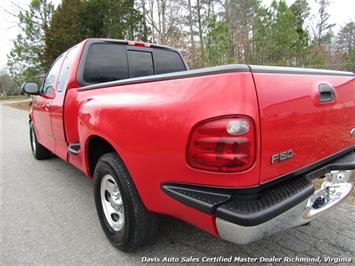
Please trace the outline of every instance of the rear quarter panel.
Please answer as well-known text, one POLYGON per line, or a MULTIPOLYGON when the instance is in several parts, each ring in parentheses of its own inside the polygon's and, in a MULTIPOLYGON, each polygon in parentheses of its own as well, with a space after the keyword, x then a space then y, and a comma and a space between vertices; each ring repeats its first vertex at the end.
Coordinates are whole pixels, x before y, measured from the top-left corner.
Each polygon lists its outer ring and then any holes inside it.
POLYGON ((143 83, 79 91, 77 97, 79 104, 78 116, 79 138, 81 143, 87 143, 91 136, 96 135, 102 137, 111 143, 122 158, 130 173, 142 199, 147 208, 153 211, 171 215, 189 222, 213 233, 214 225, 201 217, 206 215, 181 204, 164 194, 160 189, 160 184, 164 182, 183 182, 215 186, 236 187, 252 186, 259 184, 260 154, 257 149, 256 162, 249 170, 239 173, 224 173, 208 172, 191 168, 187 165, 185 157, 186 149, 191 129, 196 123, 209 118, 235 114, 247 115, 255 121, 257 134, 256 140, 259 147, 260 141, 259 113, 253 80, 249 71, 240 73, 228 73, 161 81, 143 83))

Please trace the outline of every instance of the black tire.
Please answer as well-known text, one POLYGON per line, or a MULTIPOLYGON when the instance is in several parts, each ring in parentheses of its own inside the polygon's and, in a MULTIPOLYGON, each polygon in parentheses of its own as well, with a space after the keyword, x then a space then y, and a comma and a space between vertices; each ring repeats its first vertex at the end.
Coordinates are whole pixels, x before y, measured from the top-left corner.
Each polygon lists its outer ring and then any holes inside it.
MULTIPOLYGON (((96 207, 101 225, 106 235, 112 244, 117 248, 123 251, 133 251, 139 247, 149 243, 152 241, 158 229, 158 215, 151 212, 146 209, 141 200, 134 184, 126 168, 121 160, 116 153, 107 153, 99 159, 94 172, 94 191, 96 207), (113 177, 114 181, 117 185, 122 199, 121 204, 122 204, 121 208, 124 218, 124 222, 121 229, 118 231, 113 229, 105 215, 104 210, 104 204, 101 200, 102 196, 101 186, 104 186, 105 176, 113 177)), ((106 190, 104 194, 107 202, 109 202, 106 198, 106 190)), ((113 194, 108 194, 109 196, 113 194)))
POLYGON ((51 157, 51 152, 46 148, 38 142, 34 128, 33 124, 31 121, 29 125, 30 127, 30 141, 32 153, 35 159, 40 160, 42 160, 47 159, 51 157))

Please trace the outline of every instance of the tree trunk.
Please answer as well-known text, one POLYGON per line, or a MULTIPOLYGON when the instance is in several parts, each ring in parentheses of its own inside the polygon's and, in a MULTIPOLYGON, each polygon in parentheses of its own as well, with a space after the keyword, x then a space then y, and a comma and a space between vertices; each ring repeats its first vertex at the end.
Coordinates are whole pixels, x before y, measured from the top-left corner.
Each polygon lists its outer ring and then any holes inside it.
POLYGON ((188 0, 188 10, 189 14, 188 18, 189 22, 190 35, 191 47, 191 57, 192 61, 195 65, 196 61, 195 48, 194 38, 193 25, 192 13, 191 0, 188 0))
POLYGON ((197 16, 198 29, 199 37, 200 47, 202 58, 202 66, 205 66, 205 61, 204 63, 205 58, 204 53, 204 43, 203 36, 202 19, 201 10, 202 6, 201 5, 200 0, 197 0, 196 6, 197 16))

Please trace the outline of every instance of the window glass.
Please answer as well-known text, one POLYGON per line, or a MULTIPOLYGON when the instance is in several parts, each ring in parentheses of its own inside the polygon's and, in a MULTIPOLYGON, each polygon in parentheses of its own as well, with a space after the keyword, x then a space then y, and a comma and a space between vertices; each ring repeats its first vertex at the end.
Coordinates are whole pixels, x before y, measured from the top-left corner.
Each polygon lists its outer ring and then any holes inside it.
POLYGON ((84 68, 84 81, 91 83, 106 82, 128 78, 128 73, 127 58, 126 53, 125 46, 117 44, 105 43, 99 43, 97 44, 93 44, 89 47, 87 56, 84 68))
POLYGON ((68 53, 66 55, 64 59, 63 63, 59 76, 57 86, 57 91, 60 92, 64 90, 67 83, 67 79, 69 74, 70 68, 73 62, 77 49, 77 47, 73 47, 75 48, 70 49, 68 53))
POLYGON ((47 75, 42 87, 42 94, 47 94, 51 92, 53 88, 54 84, 56 78, 61 65, 62 64, 63 56, 60 56, 52 65, 47 75))
POLYGON ((151 52, 139 51, 129 50, 128 53, 129 76, 131 78, 145 76, 153 75, 154 74, 154 70, 152 56, 151 52))
POLYGON ((180 55, 177 52, 165 49, 155 49, 154 54, 154 58, 156 70, 156 74, 160 74, 186 70, 186 68, 182 60, 180 55))

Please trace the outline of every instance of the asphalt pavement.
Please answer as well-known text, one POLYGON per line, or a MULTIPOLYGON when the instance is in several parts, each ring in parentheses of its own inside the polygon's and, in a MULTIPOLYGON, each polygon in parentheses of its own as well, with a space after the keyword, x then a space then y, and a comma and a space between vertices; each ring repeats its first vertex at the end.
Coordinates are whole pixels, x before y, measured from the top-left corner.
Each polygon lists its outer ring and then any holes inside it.
POLYGON ((188 261, 193 258, 201 265, 203 259, 238 257, 242 259, 255 258, 259 264, 261 258, 296 258, 305 259, 321 257, 323 263, 326 258, 347 258, 351 260, 350 264, 355 265, 355 205, 344 203, 328 214, 315 220, 310 224, 281 233, 246 246, 237 245, 218 239, 183 222, 167 217, 163 217, 155 242, 133 253, 124 253, 111 246, 100 227, 95 208, 91 180, 71 165, 57 158, 41 161, 34 160, 31 153, 28 132, 28 117, 27 112, 5 106, 0 103, 0 254, 0 265, 136 265, 148 260, 163 261, 165 257, 171 261, 188 261))

